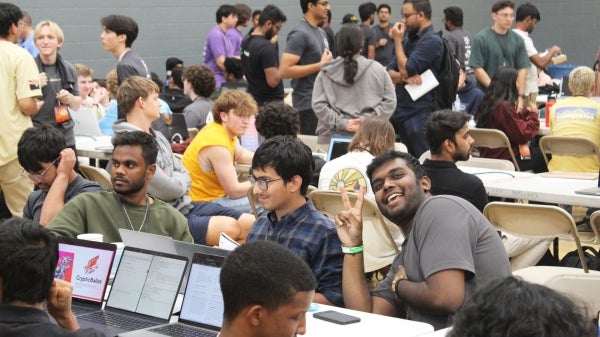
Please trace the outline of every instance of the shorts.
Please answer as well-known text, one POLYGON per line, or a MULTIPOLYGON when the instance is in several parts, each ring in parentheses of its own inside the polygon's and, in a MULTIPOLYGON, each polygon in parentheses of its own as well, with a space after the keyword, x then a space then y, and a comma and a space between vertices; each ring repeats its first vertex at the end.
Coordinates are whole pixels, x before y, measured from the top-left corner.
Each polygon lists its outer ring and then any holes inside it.
POLYGON ((239 219, 243 213, 240 211, 223 206, 213 202, 192 202, 193 208, 185 215, 188 220, 188 226, 196 244, 206 244, 206 236, 210 219, 213 216, 226 216, 239 219))

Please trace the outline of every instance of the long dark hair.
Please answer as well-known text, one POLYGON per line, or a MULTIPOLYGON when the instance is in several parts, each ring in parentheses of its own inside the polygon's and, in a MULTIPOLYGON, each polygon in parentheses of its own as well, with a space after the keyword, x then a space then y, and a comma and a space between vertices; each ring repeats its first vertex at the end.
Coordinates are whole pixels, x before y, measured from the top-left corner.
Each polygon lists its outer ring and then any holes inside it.
MULTIPOLYGON (((507 67, 501 67, 495 73, 492 78, 489 86, 486 91, 483 99, 479 106, 475 116, 477 123, 477 127, 486 127, 490 118, 494 111, 496 105, 503 101, 508 101, 511 105, 516 104, 518 97, 518 91, 516 83, 517 77, 517 72, 515 69, 507 67)), ((505 113, 509 114, 508 108, 505 113)))
POLYGON ((358 68, 358 63, 353 57, 358 53, 359 53, 363 45, 364 35, 363 30, 356 23, 348 23, 343 25, 338 34, 336 43, 338 56, 339 55, 344 58, 344 81, 349 84, 354 84, 354 76, 356 75, 358 68))

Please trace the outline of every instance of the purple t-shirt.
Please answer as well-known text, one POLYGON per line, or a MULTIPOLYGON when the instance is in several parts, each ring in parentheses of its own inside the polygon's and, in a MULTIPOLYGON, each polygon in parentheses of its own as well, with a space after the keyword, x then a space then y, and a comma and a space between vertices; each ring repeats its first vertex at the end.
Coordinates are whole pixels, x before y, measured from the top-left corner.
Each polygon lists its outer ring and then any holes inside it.
POLYGON ((209 31, 204 49, 204 63, 215 72, 216 87, 220 89, 221 84, 225 82, 225 77, 223 71, 216 65, 216 59, 222 55, 226 57, 233 57, 233 48, 230 41, 218 25, 216 25, 209 31))
POLYGON ((233 55, 236 56, 240 56, 240 52, 241 44, 243 40, 244 37, 241 31, 240 31, 235 27, 228 30, 227 29, 226 35, 229 39, 232 45, 233 55))

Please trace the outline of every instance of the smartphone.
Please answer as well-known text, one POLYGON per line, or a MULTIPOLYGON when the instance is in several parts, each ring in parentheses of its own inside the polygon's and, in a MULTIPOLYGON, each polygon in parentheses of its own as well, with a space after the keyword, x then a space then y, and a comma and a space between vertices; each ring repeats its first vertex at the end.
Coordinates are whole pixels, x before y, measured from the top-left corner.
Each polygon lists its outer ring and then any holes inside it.
POLYGON ((314 313, 312 317, 319 319, 338 324, 345 325, 360 322, 360 318, 335 311, 331 310, 326 310, 328 311, 323 311, 314 313))

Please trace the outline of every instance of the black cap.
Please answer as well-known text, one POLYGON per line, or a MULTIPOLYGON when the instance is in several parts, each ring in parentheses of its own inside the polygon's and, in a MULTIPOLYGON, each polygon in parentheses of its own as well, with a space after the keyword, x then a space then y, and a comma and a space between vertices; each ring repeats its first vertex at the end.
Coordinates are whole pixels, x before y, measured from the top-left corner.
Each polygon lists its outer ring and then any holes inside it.
POLYGON ((358 17, 352 14, 347 14, 343 17, 342 24, 351 23, 359 23, 358 17))
POLYGON ((171 57, 166 60, 166 70, 169 71, 174 69, 179 64, 183 65, 183 61, 180 59, 176 57, 171 57))

